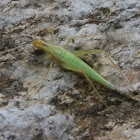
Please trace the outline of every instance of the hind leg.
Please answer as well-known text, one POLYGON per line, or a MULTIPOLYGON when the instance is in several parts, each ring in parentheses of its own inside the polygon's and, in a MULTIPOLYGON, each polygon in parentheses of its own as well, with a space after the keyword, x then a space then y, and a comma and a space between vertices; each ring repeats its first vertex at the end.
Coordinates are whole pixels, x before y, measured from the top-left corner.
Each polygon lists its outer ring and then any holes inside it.
POLYGON ((66 69, 69 70, 71 70, 77 72, 82 73, 88 81, 92 87, 96 94, 100 99, 102 103, 103 103, 106 108, 106 110, 110 110, 112 113, 116 115, 116 113, 112 111, 110 107, 104 102, 103 98, 98 91, 90 79, 83 71, 79 70, 76 69, 69 65, 65 63, 61 63, 61 66, 66 69))
POLYGON ((126 77, 121 71, 119 68, 113 61, 107 53, 103 50, 84 50, 86 51, 83 50, 81 51, 74 51, 70 52, 77 56, 79 57, 87 54, 100 53, 106 56, 107 58, 113 66, 114 67, 115 67, 120 74, 125 80, 129 86, 134 92, 135 90, 132 86, 130 82, 126 77))

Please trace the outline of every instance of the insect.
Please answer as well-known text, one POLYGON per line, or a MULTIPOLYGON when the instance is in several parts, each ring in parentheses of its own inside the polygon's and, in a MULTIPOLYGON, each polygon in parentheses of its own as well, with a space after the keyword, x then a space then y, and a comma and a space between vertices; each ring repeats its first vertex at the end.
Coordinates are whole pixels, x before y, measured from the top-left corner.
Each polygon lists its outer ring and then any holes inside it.
MULTIPOLYGON (((75 37, 68 40, 63 49, 62 47, 53 45, 53 36, 54 32, 52 29, 51 34, 51 43, 45 43, 44 41, 37 39, 33 41, 33 46, 37 48, 41 49, 50 54, 50 56, 52 56, 60 65, 61 66, 66 69, 69 70, 77 72, 83 74, 93 88, 96 92, 101 98, 103 100, 101 96, 97 90, 96 89, 91 80, 93 80, 102 85, 112 90, 116 90, 116 87, 108 81, 105 79, 92 68, 88 65, 82 60, 79 57, 86 54, 99 53, 104 53, 115 67, 120 71, 119 69, 109 57, 103 50, 78 51, 76 51, 70 52, 66 50, 66 48, 69 42, 76 38, 78 37, 75 37)), ((49 68, 41 84, 42 85, 44 80, 46 77, 49 71, 53 64, 54 63, 51 63, 49 68)), ((122 72, 121 74, 123 75, 122 72)), ((129 82, 128 80, 127 82, 129 82)), ((39 92, 39 89, 38 90, 39 92)))

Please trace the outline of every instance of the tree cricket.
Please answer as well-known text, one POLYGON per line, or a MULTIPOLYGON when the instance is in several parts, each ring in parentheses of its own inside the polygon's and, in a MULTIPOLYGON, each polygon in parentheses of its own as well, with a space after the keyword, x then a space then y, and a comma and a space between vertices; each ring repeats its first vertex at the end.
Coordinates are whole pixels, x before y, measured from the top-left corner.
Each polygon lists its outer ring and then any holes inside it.
MULTIPOLYGON (((112 84, 95 71, 95 70, 88 65, 82 60, 78 57, 88 54, 97 53, 103 53, 109 60, 112 64, 120 73, 125 79, 131 88, 133 88, 130 84, 129 79, 128 81, 122 73, 121 73, 119 69, 111 59, 106 53, 106 52, 102 50, 100 50, 78 51, 80 50, 76 51, 70 52, 66 50, 66 48, 69 42, 78 37, 71 38, 69 39, 63 48, 59 46, 53 45, 53 41, 54 31, 55 30, 51 29, 51 40, 49 45, 49 43, 45 43, 44 41, 37 39, 33 41, 33 46, 39 49, 41 49, 48 53, 51 57, 53 57, 56 62, 65 69, 83 74, 90 84, 97 94, 101 99, 106 107, 108 106, 104 103, 104 102, 101 95, 99 93, 93 84, 91 80, 93 80, 98 83, 109 89, 113 90, 117 90, 117 88, 112 84)), ((50 69, 53 66, 54 62, 52 62, 49 67, 47 72, 41 84, 42 86, 43 82, 47 76, 50 69)), ((37 92, 40 90, 41 86, 40 86, 37 92)))

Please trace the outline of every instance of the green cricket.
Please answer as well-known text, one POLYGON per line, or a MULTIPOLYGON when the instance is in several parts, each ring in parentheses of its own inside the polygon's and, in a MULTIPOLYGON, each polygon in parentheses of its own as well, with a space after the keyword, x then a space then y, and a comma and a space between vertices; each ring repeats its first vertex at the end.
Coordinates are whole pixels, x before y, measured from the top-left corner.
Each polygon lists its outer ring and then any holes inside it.
POLYGON ((72 52, 72 53, 63 48, 49 44, 46 43, 41 40, 34 40, 33 43, 33 45, 37 48, 44 50, 46 52, 47 52, 57 60, 60 65, 61 66, 66 69, 69 70, 81 73, 87 78, 92 79, 98 83, 110 89, 115 89, 115 86, 109 82, 105 79, 93 69, 78 57, 79 56, 89 53, 91 53, 91 51, 76 51, 72 52))
MULTIPOLYGON (((41 49, 50 54, 50 56, 54 58, 60 65, 61 66, 66 69, 69 70, 83 74, 90 84, 95 91, 102 100, 103 101, 102 97, 97 90, 93 84, 91 80, 93 80, 107 88, 113 90, 117 90, 117 88, 112 84, 104 78, 99 74, 92 68, 79 58, 79 57, 84 55, 86 54, 99 53, 103 53, 109 60, 112 64, 120 73, 125 79, 130 86, 132 88, 133 88, 130 84, 129 82, 121 72, 119 69, 111 59, 105 52, 106 51, 100 50, 80 51, 76 51, 70 52, 65 49, 70 41, 78 37, 71 38, 69 39, 63 48, 59 46, 53 45, 53 42, 54 30, 51 30, 51 39, 50 43, 45 43, 44 41, 37 39, 33 41, 33 46, 37 48, 41 49)), ((55 63, 51 63, 45 76, 40 86, 40 87, 37 92, 39 92, 40 89, 43 83, 43 82, 48 74, 48 73, 50 69, 53 65, 55 63)), ((107 105, 103 102, 105 106, 107 105)))

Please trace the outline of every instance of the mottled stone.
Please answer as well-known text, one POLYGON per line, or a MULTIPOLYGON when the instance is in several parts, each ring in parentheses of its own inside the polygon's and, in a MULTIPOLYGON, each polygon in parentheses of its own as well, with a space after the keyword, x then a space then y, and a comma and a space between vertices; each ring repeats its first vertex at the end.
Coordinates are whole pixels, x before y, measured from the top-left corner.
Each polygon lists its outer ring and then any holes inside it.
POLYGON ((139 16, 140 10, 140 2, 137 0, 78 0, 75 1, 71 0, 63 1, 65 0, 42 0, 38 1, 34 0, 15 1, 11 0, 0 0, 0 89, 0 140, 19 140, 23 139, 30 140, 46 139, 51 140, 71 140, 82 139, 91 140, 95 139, 98 140, 126 140, 137 140, 140 138, 139 119, 140 112, 139 107, 140 95, 136 91, 140 91, 140 80, 139 76, 140 62, 140 20, 139 16), (110 82, 115 85, 120 93, 113 91, 109 91, 100 85, 95 83, 97 89, 108 106, 111 107, 112 111, 107 111, 99 97, 91 87, 85 77, 71 71, 65 70, 56 63, 49 72, 41 87, 40 86, 50 64, 54 60, 50 59, 46 59, 46 54, 32 47, 32 43, 33 39, 37 38, 45 40, 49 43, 51 35, 45 27, 50 27, 55 28, 54 35, 54 45, 64 46, 68 39, 77 36, 81 36, 73 40, 68 44, 67 50, 91 50, 102 49, 106 51, 114 62, 121 70, 124 75, 130 80, 133 90, 130 86, 111 64, 104 55, 96 54, 88 55, 81 58, 110 82), (125 97, 125 93, 128 95, 135 100, 131 100, 125 97))

